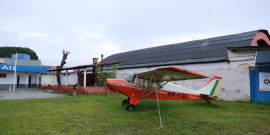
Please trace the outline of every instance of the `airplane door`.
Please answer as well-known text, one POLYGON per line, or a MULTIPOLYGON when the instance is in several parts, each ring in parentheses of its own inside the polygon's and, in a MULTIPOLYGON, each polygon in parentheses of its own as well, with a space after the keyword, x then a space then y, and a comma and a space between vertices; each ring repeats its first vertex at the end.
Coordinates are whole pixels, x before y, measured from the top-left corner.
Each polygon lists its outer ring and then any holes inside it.
POLYGON ((20 77, 21 76, 17 75, 17 87, 15 88, 19 88, 20 81, 20 77))

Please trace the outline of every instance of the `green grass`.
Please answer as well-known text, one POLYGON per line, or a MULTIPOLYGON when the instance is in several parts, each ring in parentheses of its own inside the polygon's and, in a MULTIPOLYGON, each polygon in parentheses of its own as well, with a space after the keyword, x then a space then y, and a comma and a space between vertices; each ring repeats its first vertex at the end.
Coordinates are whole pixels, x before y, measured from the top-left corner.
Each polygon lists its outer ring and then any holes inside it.
POLYGON ((163 129, 159 129, 160 126, 156 100, 143 100, 136 105, 136 109, 132 112, 126 111, 125 106, 120 105, 122 101, 126 96, 119 94, 107 94, 106 99, 103 94, 98 95, 94 94, 92 95, 84 95, 64 97, 55 98, 39 99, 9 100, 0 100, 0 135, 5 134, 270 134, 270 105, 268 104, 212 101, 210 105, 203 101, 172 101, 160 100, 160 106, 163 125, 163 129))

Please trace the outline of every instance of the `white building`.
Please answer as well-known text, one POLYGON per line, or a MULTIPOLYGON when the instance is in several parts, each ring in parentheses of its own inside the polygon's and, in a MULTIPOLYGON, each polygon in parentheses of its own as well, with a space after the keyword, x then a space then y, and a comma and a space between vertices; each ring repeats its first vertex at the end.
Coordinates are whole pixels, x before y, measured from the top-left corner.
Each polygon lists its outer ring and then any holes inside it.
POLYGON ((17 64, 15 67, 15 59, 11 58, 0 58, 0 89, 9 89, 9 88, 13 89, 14 84, 14 80, 15 80, 15 86, 17 88, 40 88, 41 86, 41 72, 49 72, 46 70, 51 68, 49 67, 42 67, 41 65, 41 61, 39 60, 30 60, 30 57, 25 57, 23 56, 27 56, 27 54, 18 54, 17 58, 17 64), (15 79, 14 78, 15 70, 16 68, 16 74, 15 79))

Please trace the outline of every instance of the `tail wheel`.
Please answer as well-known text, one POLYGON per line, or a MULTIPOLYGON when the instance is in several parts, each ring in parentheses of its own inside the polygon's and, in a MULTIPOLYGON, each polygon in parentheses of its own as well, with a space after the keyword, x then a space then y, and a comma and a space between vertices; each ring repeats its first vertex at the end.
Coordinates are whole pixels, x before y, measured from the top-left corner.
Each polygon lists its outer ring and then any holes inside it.
POLYGON ((133 104, 129 104, 126 106, 126 110, 131 111, 135 110, 135 106, 133 104))
POLYGON ((128 104, 127 99, 125 99, 122 101, 122 105, 128 104))

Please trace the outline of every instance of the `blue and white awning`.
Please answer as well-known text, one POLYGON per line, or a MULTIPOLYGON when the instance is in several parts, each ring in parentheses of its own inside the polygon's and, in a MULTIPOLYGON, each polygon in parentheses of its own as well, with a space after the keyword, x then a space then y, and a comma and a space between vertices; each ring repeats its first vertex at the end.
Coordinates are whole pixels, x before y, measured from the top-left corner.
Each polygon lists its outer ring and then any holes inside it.
MULTIPOLYGON (((17 67, 16 65, 17 69, 16 71, 19 72, 42 72, 51 73, 48 71, 47 70, 52 68, 50 67, 34 66, 27 66, 21 65, 17 65, 17 67)), ((0 65, 0 71, 15 71, 15 67, 15 65, 1 64, 0 65)))

